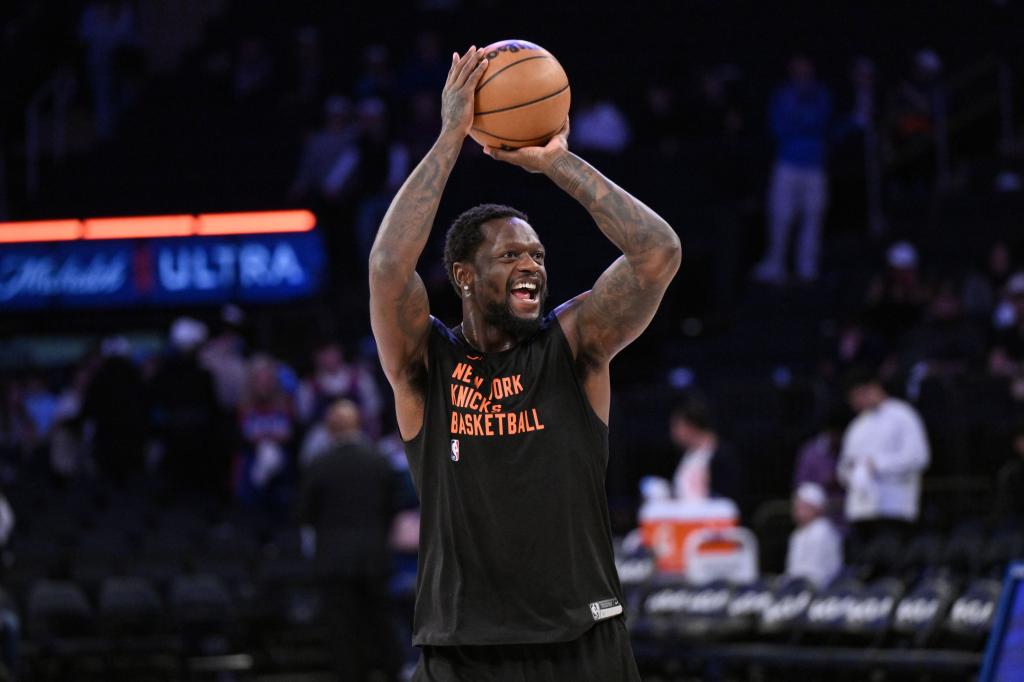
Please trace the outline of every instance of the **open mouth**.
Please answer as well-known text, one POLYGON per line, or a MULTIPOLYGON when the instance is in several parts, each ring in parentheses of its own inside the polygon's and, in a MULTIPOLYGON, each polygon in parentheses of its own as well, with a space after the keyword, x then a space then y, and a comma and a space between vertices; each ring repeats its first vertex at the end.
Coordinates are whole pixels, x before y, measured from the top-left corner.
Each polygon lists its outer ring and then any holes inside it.
POLYGON ((520 301, 529 302, 533 302, 537 301, 539 293, 539 286, 536 282, 523 281, 515 284, 511 290, 511 296, 520 301))

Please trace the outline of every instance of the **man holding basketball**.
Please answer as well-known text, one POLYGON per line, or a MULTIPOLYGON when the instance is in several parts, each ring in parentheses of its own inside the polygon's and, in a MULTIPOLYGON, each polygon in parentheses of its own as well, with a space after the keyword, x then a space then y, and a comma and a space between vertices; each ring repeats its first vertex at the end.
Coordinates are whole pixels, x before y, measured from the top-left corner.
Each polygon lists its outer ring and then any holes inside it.
POLYGON ((568 123, 547 145, 514 151, 484 150, 492 157, 547 176, 588 210, 601 230, 623 253, 598 279, 593 288, 544 315, 543 306, 547 292, 543 245, 521 211, 493 204, 474 207, 457 218, 446 235, 445 260, 449 278, 462 300, 463 322, 451 330, 430 315, 426 291, 414 268, 430 234, 440 197, 473 120, 474 89, 487 65, 481 52, 471 47, 462 57, 455 53, 442 96, 443 128, 440 137, 400 189, 383 220, 370 256, 371 321, 383 367, 395 393, 397 418, 421 503, 421 535, 413 643, 422 649, 414 680, 607 682, 640 679, 623 622, 620 585, 615 570, 604 481, 608 455, 609 361, 647 327, 680 263, 680 243, 670 225, 567 149, 568 123))

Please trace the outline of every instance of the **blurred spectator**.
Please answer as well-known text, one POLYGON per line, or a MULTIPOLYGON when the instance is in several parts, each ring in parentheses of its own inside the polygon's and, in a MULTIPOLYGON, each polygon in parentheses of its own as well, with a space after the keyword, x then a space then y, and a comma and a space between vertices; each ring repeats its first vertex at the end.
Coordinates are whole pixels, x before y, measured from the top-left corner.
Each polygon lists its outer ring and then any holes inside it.
POLYGON ((324 80, 324 69, 319 30, 314 25, 304 25, 297 30, 295 36, 295 60, 293 77, 294 81, 294 97, 302 104, 314 104, 320 98, 324 80))
POLYGON ((610 99, 597 99, 584 95, 573 116, 571 129, 572 147, 582 150, 594 151, 612 155, 620 155, 630 142, 632 135, 629 124, 620 109, 610 99))
POLYGON ((97 133, 101 139, 108 139, 116 127, 120 106, 119 84, 117 80, 117 58, 119 49, 134 42, 133 22, 134 18, 131 3, 117 0, 97 0, 86 5, 81 17, 78 34, 81 42, 85 44, 97 133))
POLYGON ((837 469, 843 432, 847 421, 846 416, 840 409, 832 409, 828 414, 821 430, 801 445, 795 467, 793 485, 795 491, 805 484, 813 484, 821 489, 825 497, 822 512, 838 528, 843 527, 844 501, 844 490, 839 482, 837 469))
POLYGON ((660 82, 649 85, 644 94, 640 109, 635 115, 637 139, 638 143, 666 158, 674 158, 679 151, 681 119, 675 88, 660 82))
POLYGON ((239 46, 232 78, 232 91, 237 99, 243 100, 258 96, 269 91, 274 73, 274 65, 272 57, 268 51, 264 42, 260 37, 254 36, 245 37, 239 46))
POLYGON ((374 376, 362 365, 346 362, 341 346, 334 342, 327 342, 317 347, 314 352, 314 365, 313 374, 301 383, 297 397, 298 413, 303 424, 310 424, 322 418, 328 405, 341 398, 352 400, 360 409, 365 417, 363 421, 370 434, 377 435, 381 404, 380 393, 374 376))
POLYGON ((125 337, 111 337, 104 340, 101 347, 102 359, 85 390, 82 416, 90 426, 93 460, 99 471, 117 483, 122 483, 143 469, 147 436, 148 397, 140 370, 130 357, 131 346, 125 337))
POLYGON ((792 516, 797 528, 790 534, 785 571, 786 576, 806 578, 819 589, 824 589, 841 570, 843 563, 842 537, 826 514, 827 499, 824 489, 815 483, 805 482, 796 489, 792 504, 792 516))
POLYGON ((308 201, 318 198, 324 189, 326 180, 336 162, 346 153, 352 153, 353 148, 354 132, 349 126, 350 103, 344 96, 333 95, 324 102, 324 123, 322 128, 309 136, 305 143, 298 169, 289 189, 289 198, 293 201, 308 201))
POLYGON ((846 487, 846 518, 851 524, 857 542, 862 546, 880 533, 894 533, 904 536, 909 527, 918 517, 922 474, 929 464, 930 450, 923 422, 915 409, 906 402, 889 396, 875 373, 868 370, 853 370, 846 380, 847 394, 851 406, 857 415, 844 434, 838 470, 839 481, 846 487))
POLYGON ((425 92, 435 94, 441 90, 446 80, 450 65, 442 47, 438 33, 432 30, 422 30, 416 34, 414 52, 406 59, 400 71, 399 82, 400 94, 411 96, 425 92))
POLYGON ((45 381, 42 377, 31 375, 25 380, 22 398, 24 413, 28 421, 27 425, 31 431, 31 441, 36 444, 42 445, 49 442, 50 435, 56 418, 57 402, 57 396, 51 392, 45 381))
POLYGON ((997 523, 1013 528, 1019 528, 1024 527, 1024 422, 1016 424, 1011 435, 1011 457, 999 470, 997 475, 996 496, 994 507, 994 516, 997 523))
POLYGON ((354 145, 346 149, 335 161, 323 183, 325 196, 339 201, 347 196, 358 203, 355 221, 356 262, 352 268, 357 272, 365 269, 374 236, 394 193, 401 185, 409 171, 409 151, 402 142, 391 138, 387 107, 381 99, 364 99, 357 104, 358 136, 354 145))
POLYGON ((797 55, 789 63, 789 81, 777 90, 770 105, 769 118, 771 130, 777 145, 776 160, 768 196, 768 244, 765 256, 754 272, 755 278, 766 283, 779 284, 786 279, 789 236, 792 223, 800 217, 801 226, 796 249, 796 273, 801 282, 815 281, 818 276, 821 229, 827 203, 828 183, 826 173, 827 139, 832 111, 831 95, 816 79, 814 64, 806 57, 797 55))
POLYGON ((298 509, 298 521, 315 532, 315 559, 323 590, 325 610, 335 654, 335 665, 339 680, 368 680, 375 669, 385 680, 395 680, 399 661, 398 645, 393 628, 388 583, 391 567, 388 539, 392 521, 397 510, 396 479, 387 462, 366 440, 360 425, 358 407, 350 400, 339 400, 330 405, 326 421, 332 444, 327 452, 316 458, 304 472, 298 509))
POLYGON ((927 196, 933 186, 943 179, 938 177, 945 165, 946 92, 941 80, 942 62, 937 52, 923 48, 914 55, 909 76, 900 82, 892 96, 889 106, 890 110, 890 171, 892 191, 898 195, 927 196))
POLYGON ((163 472, 166 485, 172 494, 202 492, 221 497, 226 491, 228 459, 218 438, 219 413, 213 379, 209 372, 200 365, 197 354, 208 335, 205 324, 183 316, 173 322, 170 333, 171 349, 153 376, 151 392, 153 403, 153 434, 156 439, 154 454, 163 472))
POLYGON ((71 382, 59 393, 55 414, 55 423, 50 443, 49 466, 51 473, 59 480, 63 481, 74 477, 84 469, 87 463, 84 453, 86 447, 81 418, 85 393, 90 382, 94 367, 90 359, 86 358, 74 372, 71 382))
POLYGON ((886 272, 870 283, 866 297, 865 320, 891 344, 897 342, 903 334, 921 322, 930 299, 930 291, 920 275, 917 249, 910 242, 902 241, 890 246, 886 254, 886 272))
POLYGON ((394 93, 395 79, 391 66, 390 53, 386 46, 379 44, 375 44, 367 46, 363 52, 363 71, 358 77, 352 91, 355 99, 377 99, 390 102, 394 93))
POLYGON ((947 278, 939 282, 933 297, 927 307, 924 321, 905 335, 905 344, 906 365, 924 363, 930 373, 960 373, 967 369, 981 364, 985 356, 986 340, 974 322, 965 317, 961 295, 961 288, 955 280, 947 278))
POLYGON ((222 308, 219 322, 220 326, 218 334, 206 342, 199 354, 201 365, 210 372, 214 379, 219 405, 227 413, 234 413, 238 408, 245 386, 247 367, 245 356, 246 346, 242 331, 245 320, 245 313, 238 307, 229 303, 222 308))
POLYGON ((998 240, 988 249, 984 262, 978 267, 972 269, 965 278, 962 296, 966 314, 973 318, 986 321, 994 314, 997 320, 1002 316, 996 311, 997 303, 1001 306, 1012 306, 1007 302, 998 302, 1013 271, 1012 255, 1008 244, 1002 240, 998 240))
POLYGON ((294 409, 290 398, 280 384, 278 362, 266 355, 256 355, 249 362, 245 395, 239 409, 239 424, 242 444, 241 451, 235 465, 235 490, 237 498, 246 506, 262 506, 268 509, 279 507, 284 501, 283 486, 292 467, 291 449, 296 430, 294 409))
POLYGON ((692 394, 674 407, 670 417, 670 434, 673 444, 684 452, 673 476, 673 490, 675 498, 685 500, 702 500, 714 497, 726 497, 741 506, 740 474, 738 460, 731 445, 720 441, 718 434, 714 430, 709 405, 700 397, 692 394))
POLYGON ((830 155, 831 197, 831 215, 843 221, 844 225, 861 231, 867 225, 875 235, 882 229, 880 213, 880 154, 877 125, 877 82, 875 65, 869 58, 859 57, 852 64, 849 75, 850 87, 842 104, 843 113, 835 135, 836 143, 830 155))

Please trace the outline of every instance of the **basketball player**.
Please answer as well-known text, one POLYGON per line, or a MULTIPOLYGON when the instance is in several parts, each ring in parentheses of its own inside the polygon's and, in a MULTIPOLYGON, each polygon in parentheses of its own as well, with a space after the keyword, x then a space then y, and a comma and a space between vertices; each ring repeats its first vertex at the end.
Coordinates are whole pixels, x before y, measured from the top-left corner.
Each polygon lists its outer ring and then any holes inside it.
POLYGON ((371 320, 382 364, 395 393, 397 418, 421 504, 421 534, 413 642, 422 649, 414 680, 449 681, 620 682, 640 679, 622 616, 622 593, 616 573, 605 490, 610 392, 609 361, 647 327, 680 263, 680 243, 670 225, 567 149, 568 124, 545 146, 512 151, 484 150, 492 157, 545 175, 589 210, 599 229, 624 253, 599 278, 593 288, 544 315, 547 281, 544 247, 524 214, 510 207, 483 204, 457 217, 447 234, 444 258, 448 275, 462 301, 463 323, 450 330, 430 315, 426 290, 414 269, 430 233, 440 198, 473 119, 474 88, 487 64, 480 51, 473 47, 461 56, 455 53, 442 96, 442 134, 396 195, 380 227, 370 258, 371 320))

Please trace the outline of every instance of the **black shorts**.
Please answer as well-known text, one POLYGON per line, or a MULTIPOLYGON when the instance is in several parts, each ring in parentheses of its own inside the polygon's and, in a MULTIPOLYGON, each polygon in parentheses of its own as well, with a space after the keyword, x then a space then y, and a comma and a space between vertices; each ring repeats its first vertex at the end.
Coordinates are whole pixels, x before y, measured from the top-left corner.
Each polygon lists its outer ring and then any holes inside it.
POLYGON ((422 646, 419 661, 411 682, 639 682, 641 678, 632 651, 628 633, 622 618, 613 618, 596 624, 577 640, 556 643, 474 646, 422 646))

